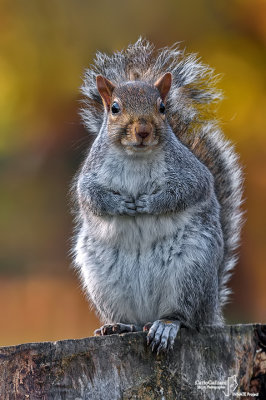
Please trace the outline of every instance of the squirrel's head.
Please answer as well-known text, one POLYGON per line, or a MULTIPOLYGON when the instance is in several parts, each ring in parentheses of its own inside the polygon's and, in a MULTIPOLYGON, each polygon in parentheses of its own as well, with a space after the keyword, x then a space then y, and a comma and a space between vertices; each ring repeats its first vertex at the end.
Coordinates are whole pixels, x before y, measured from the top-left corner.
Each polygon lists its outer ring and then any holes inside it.
POLYGON ((162 137, 166 127, 167 122, 165 113, 166 113, 165 101, 171 86, 172 76, 170 72, 166 73, 153 84, 148 83, 144 81, 129 81, 116 85, 109 80, 99 74, 96 79, 97 87, 107 113, 107 119, 108 133, 112 141, 119 146, 124 148, 128 153, 133 154, 137 152, 149 152, 160 145, 162 137))

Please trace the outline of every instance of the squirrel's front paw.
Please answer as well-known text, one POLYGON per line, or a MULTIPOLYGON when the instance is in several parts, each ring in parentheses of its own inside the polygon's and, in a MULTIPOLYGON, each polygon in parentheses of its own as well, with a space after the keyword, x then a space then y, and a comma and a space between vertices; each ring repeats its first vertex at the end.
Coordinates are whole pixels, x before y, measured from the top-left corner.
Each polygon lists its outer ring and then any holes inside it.
POLYGON ((136 209, 137 213, 150 213, 152 212, 151 207, 151 199, 152 195, 142 195, 138 197, 138 198, 135 202, 136 209))
POLYGON ((120 209, 120 214, 123 215, 127 215, 132 216, 136 215, 137 211, 135 202, 133 198, 129 196, 121 196, 120 209))
POLYGON ((146 324, 143 328, 144 332, 148 330, 147 339, 147 345, 151 345, 152 351, 156 350, 158 355, 162 351, 168 351, 169 349, 173 349, 174 342, 178 332, 180 328, 180 321, 176 320, 169 320, 163 319, 155 321, 151 326, 151 323, 146 324))

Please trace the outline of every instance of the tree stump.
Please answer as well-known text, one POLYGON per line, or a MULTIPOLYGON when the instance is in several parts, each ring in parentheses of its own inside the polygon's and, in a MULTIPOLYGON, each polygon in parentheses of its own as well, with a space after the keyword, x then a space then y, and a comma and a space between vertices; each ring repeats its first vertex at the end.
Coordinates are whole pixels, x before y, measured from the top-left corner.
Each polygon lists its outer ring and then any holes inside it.
POLYGON ((166 400, 179 399, 186 400, 212 399, 216 400, 237 397, 248 398, 266 399, 266 325, 239 325, 219 327, 206 326, 196 333, 185 328, 181 329, 172 352, 156 356, 146 344, 146 333, 137 333, 52 342, 26 344, 0 348, 0 400, 40 400, 101 400, 132 399, 151 400, 155 399, 166 400))

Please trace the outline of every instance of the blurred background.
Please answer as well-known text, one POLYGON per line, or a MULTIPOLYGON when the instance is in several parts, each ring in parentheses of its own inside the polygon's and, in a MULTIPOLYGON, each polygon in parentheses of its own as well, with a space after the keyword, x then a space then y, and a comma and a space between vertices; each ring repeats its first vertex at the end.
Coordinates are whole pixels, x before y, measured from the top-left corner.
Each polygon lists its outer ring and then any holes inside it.
POLYGON ((246 222, 243 229, 240 259, 231 282, 234 293, 231 304, 226 307, 227 321, 231 323, 266 322, 266 210, 266 0, 245 0, 217 1, 205 0, 167 1, 151 0, 118 1, 52 0, 48 1, 24 0, 16 1, 0 0, 0 152, 1 200, 0 302, 1 306, 0 329, 0 346, 25 342, 84 337, 92 334, 99 323, 87 304, 78 280, 71 268, 70 248, 73 227, 69 191, 71 181, 84 156, 91 138, 80 123, 79 110, 81 97, 79 90, 85 68, 89 66, 97 50, 110 52, 121 49, 134 42, 142 35, 161 47, 180 41, 188 52, 198 52, 204 62, 214 67, 217 73, 222 73, 221 87, 226 95, 218 110, 220 120, 227 137, 234 142, 245 171, 245 198, 246 222))

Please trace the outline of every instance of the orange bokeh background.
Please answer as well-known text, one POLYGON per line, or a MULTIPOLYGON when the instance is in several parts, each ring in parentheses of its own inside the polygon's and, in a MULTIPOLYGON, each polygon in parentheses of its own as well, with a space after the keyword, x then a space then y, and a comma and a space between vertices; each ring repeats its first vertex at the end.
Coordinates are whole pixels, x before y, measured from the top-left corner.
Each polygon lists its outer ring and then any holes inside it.
POLYGON ((229 1, 189 0, 185 2, 151 0, 130 2, 101 0, 97 2, 88 1, 54 0, 44 2, 31 0, 11 2, 0 0, 0 147, 1 205, 0 300, 2 309, 0 323, 0 346, 31 341, 53 340, 91 335, 99 323, 87 303, 71 266, 70 248, 73 227, 69 192, 70 184, 91 139, 80 122, 79 109, 81 78, 97 50, 110 52, 121 49, 136 40, 142 34, 160 47, 178 42, 190 52, 198 52, 204 62, 214 67, 215 71, 222 74, 220 85, 226 97, 218 108, 218 115, 227 137, 234 142, 245 171, 245 200, 246 222, 243 229, 240 259, 231 283, 234 293, 231 304, 226 307, 227 321, 232 323, 253 322, 266 322, 266 271, 265 264, 266 214, 265 210, 266 196, 266 6, 265 0, 235 0, 229 1))

